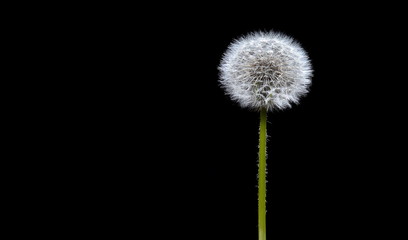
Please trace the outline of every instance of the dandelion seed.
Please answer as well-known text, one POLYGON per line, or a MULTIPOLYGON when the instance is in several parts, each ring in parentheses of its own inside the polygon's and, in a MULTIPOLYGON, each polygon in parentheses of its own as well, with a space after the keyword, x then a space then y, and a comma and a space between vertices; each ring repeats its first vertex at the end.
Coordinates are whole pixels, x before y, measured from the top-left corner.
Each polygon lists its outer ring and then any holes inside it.
POLYGON ((243 107, 259 110, 264 108, 268 111, 276 109, 290 108, 292 103, 298 103, 301 96, 306 94, 311 83, 312 72, 312 66, 305 50, 292 38, 281 33, 271 32, 255 32, 234 41, 228 48, 223 57, 219 68, 221 85, 229 96, 243 107))

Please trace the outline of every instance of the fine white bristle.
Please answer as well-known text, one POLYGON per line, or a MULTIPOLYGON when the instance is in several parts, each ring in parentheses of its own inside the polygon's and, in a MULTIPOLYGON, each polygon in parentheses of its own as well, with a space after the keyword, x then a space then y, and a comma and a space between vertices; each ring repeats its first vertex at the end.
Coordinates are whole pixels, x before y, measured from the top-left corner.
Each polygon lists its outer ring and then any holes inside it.
POLYGON ((300 97, 306 94, 311 83, 312 72, 313 72, 311 64, 306 52, 299 44, 290 37, 281 33, 271 32, 255 32, 234 41, 228 48, 223 57, 219 68, 221 85, 229 96, 243 107, 259 110, 263 108, 269 110, 289 108, 292 103, 298 103, 300 97))

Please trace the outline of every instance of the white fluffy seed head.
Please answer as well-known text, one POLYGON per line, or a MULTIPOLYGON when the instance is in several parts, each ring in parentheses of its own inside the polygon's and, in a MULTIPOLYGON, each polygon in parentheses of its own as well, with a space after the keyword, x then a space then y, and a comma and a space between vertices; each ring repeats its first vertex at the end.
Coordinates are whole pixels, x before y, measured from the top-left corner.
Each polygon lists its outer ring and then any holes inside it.
POLYGON ((255 32, 234 41, 228 48, 223 57, 219 68, 221 85, 232 99, 238 102, 242 107, 246 107, 257 110, 264 108, 270 111, 276 109, 282 109, 290 107, 292 103, 298 103, 300 97, 306 94, 311 83, 312 69, 310 61, 307 54, 299 44, 291 38, 281 33, 271 32, 255 32))

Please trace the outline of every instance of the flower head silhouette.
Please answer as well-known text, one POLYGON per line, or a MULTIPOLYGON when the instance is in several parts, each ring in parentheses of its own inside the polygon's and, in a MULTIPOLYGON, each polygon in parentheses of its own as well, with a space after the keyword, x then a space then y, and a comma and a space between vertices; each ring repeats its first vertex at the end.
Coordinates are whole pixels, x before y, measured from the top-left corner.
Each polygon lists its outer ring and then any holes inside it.
POLYGON ((221 85, 229 96, 243 107, 259 110, 262 109, 270 110, 289 108, 292 103, 298 103, 300 97, 306 94, 311 83, 312 71, 312 67, 307 54, 299 44, 290 37, 283 34, 270 31, 272 32, 257 32, 249 34, 236 40, 229 46, 222 59, 219 68, 221 85))

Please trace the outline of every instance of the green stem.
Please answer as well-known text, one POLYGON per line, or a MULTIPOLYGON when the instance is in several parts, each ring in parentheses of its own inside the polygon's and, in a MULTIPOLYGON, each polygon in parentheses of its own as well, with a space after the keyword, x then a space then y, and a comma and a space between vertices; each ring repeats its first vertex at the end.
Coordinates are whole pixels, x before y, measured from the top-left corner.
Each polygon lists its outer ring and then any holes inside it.
POLYGON ((267 131, 266 127, 267 123, 267 109, 261 109, 260 120, 259 146, 259 161, 258 184, 258 216, 259 236, 259 240, 266 240, 266 145, 267 131))

